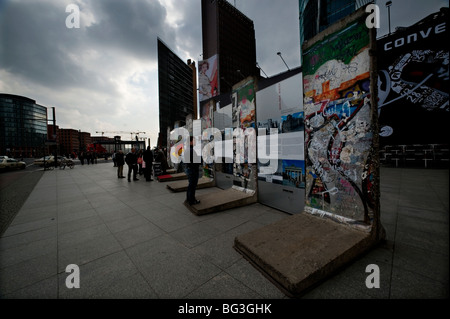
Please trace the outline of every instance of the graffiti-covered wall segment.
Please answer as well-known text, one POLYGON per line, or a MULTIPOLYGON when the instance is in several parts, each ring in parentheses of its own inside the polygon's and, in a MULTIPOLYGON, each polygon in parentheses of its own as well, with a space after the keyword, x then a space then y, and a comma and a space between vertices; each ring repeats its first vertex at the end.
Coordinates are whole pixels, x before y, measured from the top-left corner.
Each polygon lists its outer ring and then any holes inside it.
POLYGON ((369 224, 373 213, 372 189, 373 165, 371 160, 373 150, 372 107, 370 101, 370 76, 371 60, 369 54, 370 37, 363 19, 345 25, 339 30, 303 49, 304 94, 306 162, 306 204, 305 211, 331 215, 342 221, 365 225, 369 224))
POLYGON ((233 134, 233 151, 234 155, 233 172, 234 176, 233 185, 242 188, 243 190, 256 191, 257 184, 256 181, 257 168, 256 163, 256 141, 255 118, 256 103, 255 98, 255 80, 250 77, 235 85, 233 89, 232 98, 232 124, 234 129, 233 134))

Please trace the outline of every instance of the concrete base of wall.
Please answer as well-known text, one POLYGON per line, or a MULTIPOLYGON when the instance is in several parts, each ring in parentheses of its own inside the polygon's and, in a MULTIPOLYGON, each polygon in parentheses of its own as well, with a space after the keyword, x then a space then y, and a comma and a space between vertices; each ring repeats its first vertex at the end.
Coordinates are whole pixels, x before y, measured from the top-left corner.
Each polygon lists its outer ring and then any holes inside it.
POLYGON ((229 209, 243 206, 251 204, 257 202, 257 198, 255 192, 247 193, 243 191, 232 188, 225 190, 219 190, 218 192, 214 192, 197 196, 197 199, 201 202, 198 204, 190 206, 186 201, 185 205, 193 214, 198 215, 203 215, 223 211, 229 209))
POLYGON ((173 173, 175 174, 170 174, 162 175, 158 176, 157 179, 160 182, 169 182, 181 180, 184 180, 188 178, 186 174, 184 173, 173 173))
POLYGON ((325 218, 314 216, 307 213, 303 213, 290 216, 280 221, 235 238, 234 248, 239 252, 287 295, 294 298, 299 297, 363 253, 377 244, 376 237, 372 233, 361 231, 325 218))
MULTIPOLYGON (((180 181, 172 182, 166 185, 166 187, 170 190, 174 192, 183 192, 187 190, 188 184, 188 180, 182 180, 180 181)), ((196 189, 199 189, 213 187, 215 186, 215 182, 212 178, 203 177, 199 179, 198 184, 196 189)))

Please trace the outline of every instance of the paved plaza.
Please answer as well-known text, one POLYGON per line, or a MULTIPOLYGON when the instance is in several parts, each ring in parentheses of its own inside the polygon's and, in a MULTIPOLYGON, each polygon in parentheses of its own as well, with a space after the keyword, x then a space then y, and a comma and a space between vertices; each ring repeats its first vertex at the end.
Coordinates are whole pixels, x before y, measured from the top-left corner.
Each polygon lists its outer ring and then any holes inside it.
MULTIPOLYGON (((27 298, 96 298, 204 299, 289 299, 277 287, 256 269, 233 248, 234 238, 289 216, 285 213, 258 203, 221 212, 200 216, 193 215, 183 204, 185 193, 173 193, 166 188, 166 184, 155 181, 147 183, 142 176, 137 183, 118 178, 112 162, 93 165, 76 165, 74 169, 45 171, 0 240, 0 297, 8 299, 27 298), (70 274, 65 268, 72 263, 80 267, 80 288, 67 289, 66 280, 70 274)), ((387 240, 304 295, 304 299, 411 299, 448 298, 449 260, 449 171, 444 169, 381 168, 381 220, 387 234, 387 240), (380 288, 366 288, 366 265, 377 264, 380 270, 380 288)), ((198 194, 217 192, 218 188, 198 189, 198 194)))

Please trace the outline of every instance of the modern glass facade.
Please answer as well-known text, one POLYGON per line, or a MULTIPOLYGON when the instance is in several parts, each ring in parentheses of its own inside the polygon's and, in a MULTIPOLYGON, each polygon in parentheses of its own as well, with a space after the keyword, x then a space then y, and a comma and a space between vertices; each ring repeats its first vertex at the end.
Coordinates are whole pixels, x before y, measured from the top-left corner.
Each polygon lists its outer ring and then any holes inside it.
POLYGON ((249 76, 260 76, 260 71, 256 65, 256 42, 254 25, 253 21, 246 16, 227 1, 223 0, 212 1, 208 0, 201 0, 202 12, 202 29, 203 51, 203 59, 208 59, 218 54, 219 90, 220 94, 232 92, 232 86, 249 76))
POLYGON ((159 103, 159 119, 160 129, 158 145, 161 147, 167 147, 167 127, 173 128, 176 121, 181 126, 185 125, 187 115, 197 114, 194 109, 194 100, 196 102, 194 95, 194 80, 196 72, 194 65, 187 64, 182 60, 173 52, 158 38, 158 69, 159 103))
POLYGON ((0 154, 12 157, 34 157, 42 155, 44 151, 44 145, 47 139, 47 108, 38 104, 33 100, 26 97, 8 94, 0 94, 0 154))

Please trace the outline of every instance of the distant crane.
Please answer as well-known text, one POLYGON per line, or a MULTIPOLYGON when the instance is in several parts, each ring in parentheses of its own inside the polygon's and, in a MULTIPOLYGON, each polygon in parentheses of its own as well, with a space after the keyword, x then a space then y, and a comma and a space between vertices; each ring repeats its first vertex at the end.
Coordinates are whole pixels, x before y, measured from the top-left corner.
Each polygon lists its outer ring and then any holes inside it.
POLYGON ((113 134, 118 133, 127 133, 129 132, 115 131, 96 131, 96 133, 101 133, 103 138, 104 134, 105 133, 115 133, 113 134))
POLYGON ((146 134, 146 132, 138 131, 138 132, 120 131, 96 131, 96 133, 101 133, 103 138, 104 134, 104 133, 119 134, 130 134, 130 138, 132 141, 133 137, 133 134, 137 136, 142 133, 145 134, 146 134))
POLYGON ((137 142, 138 141, 138 137, 140 133, 146 134, 146 132, 132 132, 131 135, 134 134, 135 134, 135 138, 137 142))
MULTIPOLYGON (((117 135, 126 134, 130 134, 130 142, 126 141, 125 141, 119 142, 115 140, 114 142, 115 151, 117 151, 117 145, 120 144, 124 144, 124 142, 127 144, 131 144, 130 143, 133 145, 136 144, 141 145, 141 143, 143 143, 143 147, 145 148, 145 142, 139 142, 138 135, 142 133, 145 134, 146 134, 146 132, 140 131, 135 132, 125 131, 96 131, 96 133, 101 133, 103 138, 105 133, 115 134, 117 135), (136 142, 133 142, 133 135, 135 135, 135 138, 136 142)), ((112 142, 107 143, 109 144, 113 143, 112 142)))

